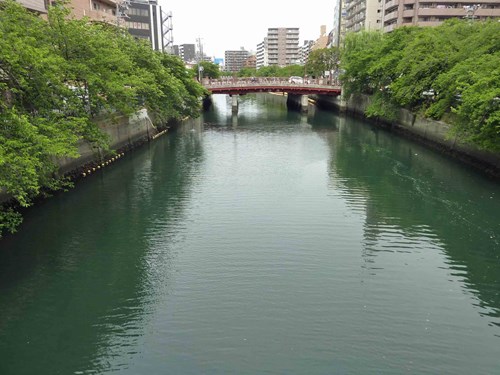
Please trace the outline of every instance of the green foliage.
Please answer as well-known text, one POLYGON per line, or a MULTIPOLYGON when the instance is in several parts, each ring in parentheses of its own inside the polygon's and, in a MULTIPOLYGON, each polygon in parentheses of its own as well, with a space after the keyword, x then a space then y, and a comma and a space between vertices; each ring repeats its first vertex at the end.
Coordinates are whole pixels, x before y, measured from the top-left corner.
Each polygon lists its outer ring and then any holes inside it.
POLYGON ((456 115, 456 121, 454 129, 455 133, 464 139, 479 145, 480 147, 500 152, 500 51, 495 54, 488 55, 484 55, 480 58, 466 60, 456 66, 453 71, 461 70, 459 71, 468 70, 465 74, 460 74, 457 80, 457 90, 459 97, 455 99, 456 105, 452 106, 452 110, 456 115))
POLYGON ((257 69, 253 68, 247 68, 249 67, 241 69, 238 73, 237 72, 238 77, 256 77, 257 75, 257 69))
POLYGON ((395 103, 390 94, 386 91, 378 91, 373 94, 372 99, 369 105, 366 109, 366 113, 367 117, 374 118, 381 118, 391 122, 396 120, 398 112, 399 106, 395 103))
POLYGON ((244 68, 239 71, 238 74, 239 77, 281 77, 300 76, 304 76, 304 66, 298 65, 292 65, 281 67, 273 65, 274 66, 268 66, 262 67, 258 69, 244 68))
POLYGON ((393 119, 398 107, 403 107, 436 119, 452 119, 453 131, 465 141, 471 142, 482 148, 496 151, 500 150, 500 132, 499 125, 500 107, 498 103, 499 92, 500 42, 500 23, 492 21, 470 23, 462 20, 451 20, 438 27, 432 28, 401 27, 390 33, 366 32, 347 35, 341 64, 345 72, 342 76, 344 94, 348 96, 355 93, 360 93, 373 95, 373 101, 366 111, 368 116, 380 116, 393 119))
MULTIPOLYGON (((65 180, 58 177, 57 159, 63 157, 78 158, 78 144, 85 140, 96 148, 107 149, 109 140, 98 128, 95 121, 97 116, 129 115, 145 106, 159 123, 172 119, 198 115, 200 97, 204 92, 203 87, 194 81, 178 58, 153 51, 144 41, 137 41, 124 30, 108 24, 71 19, 67 9, 59 5, 50 8, 47 22, 10 0, 0 4, 0 191, 13 197, 16 204, 25 207, 30 205, 33 197, 48 189, 57 189, 67 185, 65 180)), ((21 218, 12 211, 0 210, 0 237, 3 229, 13 230, 21 218)))
POLYGON ((311 51, 311 52, 308 58, 306 66, 308 75, 318 76, 323 76, 326 71, 336 71, 339 69, 340 57, 340 50, 336 47, 332 47, 330 48, 319 49, 311 51))
POLYGON ((370 65, 377 60, 376 51, 383 37, 379 32, 369 32, 363 31, 359 33, 350 33, 346 35, 344 51, 341 56, 341 66, 344 72, 341 76, 343 87, 343 94, 347 97, 355 93, 372 94, 378 85, 372 79, 369 73, 370 65))
POLYGON ((215 79, 220 77, 221 73, 218 65, 214 63, 207 61, 203 61, 198 64, 194 65, 192 68, 193 73, 192 73, 194 77, 198 77, 198 73, 199 65, 203 67, 202 77, 207 78, 215 79))
POLYGON ((7 232, 14 233, 17 227, 21 224, 22 220, 21 214, 15 211, 11 208, 5 207, 5 208, 0 206, 0 234, 7 232))

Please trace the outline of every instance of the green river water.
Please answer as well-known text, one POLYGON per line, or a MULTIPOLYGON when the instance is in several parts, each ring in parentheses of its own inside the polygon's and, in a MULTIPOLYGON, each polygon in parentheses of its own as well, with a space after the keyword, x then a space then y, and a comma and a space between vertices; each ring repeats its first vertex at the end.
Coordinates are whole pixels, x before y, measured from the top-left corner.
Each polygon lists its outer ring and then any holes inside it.
POLYGON ((0 374, 350 374, 500 374, 500 185, 475 171, 428 149, 354 119, 313 108, 308 115, 287 111, 283 97, 267 95, 242 97, 238 116, 232 116, 228 98, 220 95, 211 111, 126 156, 118 162, 78 183, 74 189, 57 195, 29 210, 19 232, 0 241, 0 374))

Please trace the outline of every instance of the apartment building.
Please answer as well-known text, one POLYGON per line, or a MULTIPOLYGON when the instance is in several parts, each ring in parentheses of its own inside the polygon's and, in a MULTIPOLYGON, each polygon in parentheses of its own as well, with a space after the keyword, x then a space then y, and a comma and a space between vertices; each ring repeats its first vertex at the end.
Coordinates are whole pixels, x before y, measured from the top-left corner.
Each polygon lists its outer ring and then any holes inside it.
POLYGON ((256 67, 256 55, 254 54, 252 54, 245 60, 244 67, 247 68, 255 69, 256 67))
POLYGON ((68 5, 74 17, 80 19, 87 16, 90 20, 97 21, 106 22, 115 24, 117 21, 116 13, 117 9, 117 2, 114 0, 71 0, 68 5))
POLYGON ((232 72, 236 72, 240 71, 244 66, 245 68, 245 63, 249 57, 249 52, 242 48, 239 50, 229 50, 225 51, 225 71, 232 72))
POLYGON ((345 32, 357 32, 363 30, 369 31, 381 29, 381 6, 380 2, 384 0, 345 0, 345 32))
POLYGON ((269 28, 267 36, 262 43, 257 46, 257 67, 275 65, 281 67, 299 63, 299 28, 269 28), (263 57, 265 57, 265 62, 263 57))
POLYGON ((23 6, 27 9, 34 12, 42 14, 46 14, 47 12, 45 0, 17 0, 18 3, 23 6))
POLYGON ((183 44, 179 45, 175 45, 173 48, 174 54, 175 54, 181 58, 184 62, 186 62, 190 63, 196 61, 196 51, 195 44, 183 44))
POLYGON ((312 40, 304 40, 303 45, 299 47, 299 64, 301 65, 305 65, 308 59, 310 53, 315 42, 312 40))
POLYGON ((500 17, 500 0, 479 1, 463 0, 459 2, 447 0, 382 0, 383 30, 389 32, 401 26, 436 26, 450 18, 463 18, 476 19, 496 18, 500 17))
POLYGON ((126 28, 132 36, 142 39, 146 39, 151 43, 151 47, 155 50, 164 51, 165 47, 164 35, 165 33, 165 19, 161 7, 156 0, 134 0, 126 2, 126 5, 123 10, 123 15, 119 14, 118 23, 126 28))
POLYGON ((269 65, 268 58, 268 51, 267 36, 262 42, 257 45, 256 56, 256 68, 258 69, 264 66, 268 66, 269 65))
POLYGON ((346 0, 336 0, 334 4, 334 13, 333 28, 329 36, 329 46, 332 47, 332 46, 339 47, 343 44, 343 41, 345 37, 346 29, 346 18, 347 14, 346 9, 346 0))

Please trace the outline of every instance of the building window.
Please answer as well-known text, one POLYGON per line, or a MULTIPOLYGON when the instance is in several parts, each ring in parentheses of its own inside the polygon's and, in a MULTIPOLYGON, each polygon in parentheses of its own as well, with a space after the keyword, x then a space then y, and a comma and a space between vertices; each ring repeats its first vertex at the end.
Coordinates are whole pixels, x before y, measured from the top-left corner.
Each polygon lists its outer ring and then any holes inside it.
POLYGON ((126 27, 130 29, 148 30, 150 29, 150 25, 148 23, 136 22, 127 21, 126 23, 126 27))

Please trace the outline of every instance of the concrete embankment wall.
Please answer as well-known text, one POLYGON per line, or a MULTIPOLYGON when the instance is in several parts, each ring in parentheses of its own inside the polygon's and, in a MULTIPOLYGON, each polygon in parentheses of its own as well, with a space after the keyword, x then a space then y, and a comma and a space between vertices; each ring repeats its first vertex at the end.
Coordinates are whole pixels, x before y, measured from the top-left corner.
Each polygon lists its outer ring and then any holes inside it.
MULTIPOLYGON (((101 130, 109 137, 111 150, 120 150, 126 148, 131 148, 140 143, 144 142, 158 133, 149 116, 146 109, 143 109, 131 116, 101 116, 95 120, 101 130)), ((90 163, 97 162, 105 156, 101 150, 93 148, 86 142, 81 141, 78 147, 80 156, 78 159, 66 158, 62 158, 58 160, 59 170, 62 175, 80 168, 90 163)))
MULTIPOLYGON (((95 120, 99 127, 109 138, 111 150, 121 151, 133 148, 165 132, 168 127, 156 128, 153 123, 146 109, 142 109, 131 116, 117 116, 103 115, 95 120)), ((61 158, 56 160, 59 170, 60 175, 69 175, 75 177, 80 176, 81 173, 98 164, 100 168, 103 160, 111 158, 111 154, 106 156, 103 151, 92 147, 86 142, 81 141, 78 146, 80 157, 76 158, 61 158)), ((0 191, 0 203, 9 201, 11 197, 4 192, 0 191)))
MULTIPOLYGON (((433 148, 459 159, 468 164, 476 167, 495 177, 500 177, 500 153, 496 153, 485 151, 466 143, 459 141, 457 137, 450 135, 451 126, 443 122, 420 117, 409 111, 404 109, 400 109, 397 120, 393 123, 389 123, 381 118, 375 122, 386 127, 390 127, 396 133, 412 138, 433 148)), ((349 99, 345 104, 345 111, 355 115, 365 117, 364 113, 370 102, 370 97, 366 95, 357 95, 349 99)), ((326 105, 341 110, 341 106, 340 97, 322 96, 315 97, 319 105, 326 105)))

